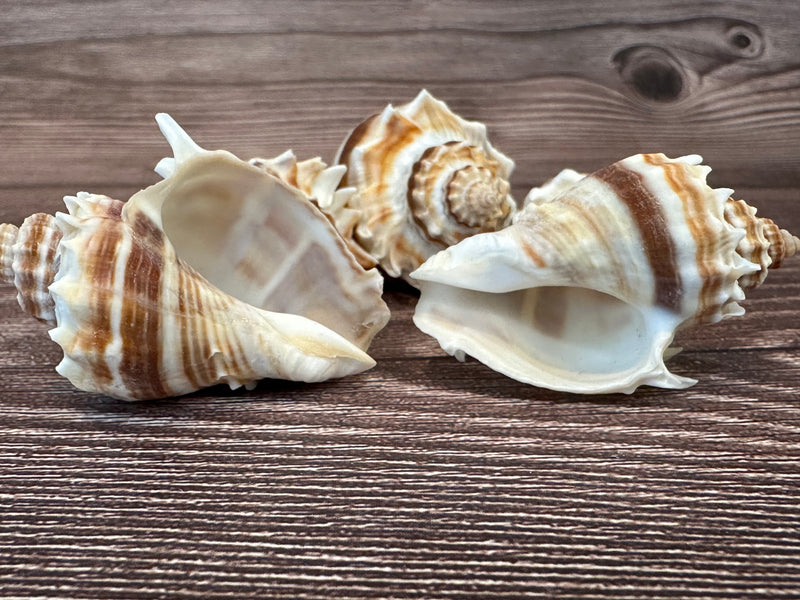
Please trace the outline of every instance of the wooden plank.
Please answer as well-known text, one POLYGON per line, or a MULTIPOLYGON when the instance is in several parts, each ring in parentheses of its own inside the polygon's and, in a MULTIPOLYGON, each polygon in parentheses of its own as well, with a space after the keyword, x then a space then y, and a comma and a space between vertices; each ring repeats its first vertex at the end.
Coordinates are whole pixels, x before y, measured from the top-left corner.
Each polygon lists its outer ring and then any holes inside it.
MULTIPOLYGON (((668 362, 674 372, 701 380, 689 390, 640 389, 636 394, 579 396, 525 386, 470 360, 459 364, 411 324, 417 292, 396 281, 385 286, 392 319, 370 349, 379 364, 363 374, 316 385, 266 380, 250 392, 220 386, 178 399, 129 404, 76 390, 53 370, 62 353, 47 335, 48 327, 20 314, 10 286, 0 286, 0 591, 3 598, 383 598, 716 598, 794 598, 800 589, 800 413, 800 259, 793 259, 747 296, 745 316, 678 334, 683 351, 668 362)), ((516 199, 566 166, 588 172, 639 151, 705 155, 712 185, 729 187, 789 230, 800 231, 800 56, 800 5, 796 2, 632 0, 536 2, 312 1, 38 1, 6 5, 0 15, 0 222, 20 223, 29 213, 63 210, 62 197, 83 189, 124 199, 159 179, 151 168, 169 151, 152 120, 156 111, 170 111, 205 147, 229 149, 242 157, 273 156, 292 147, 301 159, 318 155, 329 161, 350 129, 388 103, 402 104, 426 87, 464 117, 487 123, 491 142, 518 163, 511 182, 516 199)))
MULTIPOLYGON (((701 152, 730 186, 795 185, 798 168, 800 78, 797 59, 798 29, 785 26, 799 18, 797 3, 782 3, 767 15, 747 3, 728 4, 721 18, 719 8, 674 4, 652 12, 649 19, 633 18, 622 1, 603 19, 567 3, 559 15, 522 31, 519 23, 537 23, 543 10, 513 2, 502 18, 509 27, 466 28, 463 21, 501 12, 472 4, 466 18, 444 2, 427 21, 414 11, 398 11, 422 20, 417 26, 376 17, 371 22, 383 24, 377 31, 329 33, 251 18, 248 31, 217 29, 226 19, 208 18, 208 4, 187 11, 186 21, 165 19, 158 11, 143 21, 149 29, 105 38, 101 26, 123 27, 113 13, 116 3, 92 7, 89 32, 75 30, 50 41, 24 40, 0 48, 4 102, 0 109, 1 161, 8 166, 0 186, 69 182, 79 185, 139 184, 165 148, 151 122, 154 112, 170 110, 208 147, 227 147, 245 156, 277 154, 292 146, 300 155, 321 155, 329 160, 351 127, 389 102, 406 102, 422 87, 428 87, 464 116, 488 123, 495 144, 518 161, 517 179, 529 187, 568 165, 587 171, 638 151, 660 150, 672 155, 701 152), (645 62, 645 73, 677 76, 682 90, 676 102, 658 102, 642 97, 614 59, 631 48, 656 46, 661 53, 645 62), (749 37, 748 47, 738 48, 730 38, 742 29, 749 37), (201 17, 208 21, 208 34, 197 32, 201 17), (460 60, 467 47, 471 60, 460 60), (435 20, 449 14, 450 21, 435 20)), ((50 19, 52 6, 45 2, 39 8, 8 12, 5 17, 52 23, 43 29, 82 25, 84 21, 50 19)), ((73 16, 79 5, 63 4, 58 8, 73 16)), ((243 5, 239 14, 237 23, 250 16, 243 5)))
POLYGON ((589 23, 648 23, 680 18, 726 17, 775 24, 789 22, 797 12, 797 5, 791 0, 775 0, 771 4, 772 11, 765 11, 754 2, 716 0, 700 3, 653 0, 640 0, 632 12, 629 0, 609 0, 600 4, 588 4, 579 0, 566 0, 557 4, 522 0, 496 0, 491 3, 450 0, 428 2, 423 0, 374 2, 361 0, 340 0, 333 11, 326 0, 304 0, 302 8, 291 0, 240 0, 222 5, 212 0, 174 0, 167 6, 141 0, 39 0, 9 7, 0 16, 0 45, 40 43, 74 39, 101 39, 151 35, 193 34, 199 32, 226 33, 279 33, 305 31, 345 33, 458 29, 468 31, 535 31, 581 27, 589 23))
MULTIPOLYGON (((137 189, 156 181, 151 168, 169 151, 152 120, 157 111, 172 113, 203 146, 228 149, 243 157, 274 156, 291 147, 300 158, 318 156, 330 161, 352 127, 390 102, 408 102, 424 84, 379 86, 372 89, 342 85, 325 85, 325 103, 312 100, 322 89, 316 86, 274 86, 263 92, 245 88, 207 92, 203 86, 146 88, 111 87, 108 94, 123 98, 114 104, 118 120, 103 116, 108 97, 90 94, 92 85, 84 84, 75 89, 54 83, 52 96, 29 100, 36 89, 14 84, 7 96, 0 133, 6 144, 0 150, 0 159, 7 167, 0 175, 0 187, 69 184, 69 191, 125 186, 137 189), (71 94, 79 94, 87 106, 83 109, 63 101, 71 94), (207 102, 198 108, 192 99, 202 92, 207 102), (259 100, 253 109, 253 95, 259 100)), ((666 110, 663 115, 589 83, 558 78, 504 85, 501 97, 485 85, 430 85, 431 92, 444 99, 463 117, 487 122, 491 142, 518 163, 511 182, 525 191, 568 166, 588 172, 639 151, 661 151, 672 157, 699 152, 714 169, 712 182, 730 187, 794 187, 799 166, 796 149, 800 140, 800 70, 741 84, 697 102, 696 117, 685 123, 666 110)), ((682 116, 696 113, 688 104, 681 109, 682 116)))

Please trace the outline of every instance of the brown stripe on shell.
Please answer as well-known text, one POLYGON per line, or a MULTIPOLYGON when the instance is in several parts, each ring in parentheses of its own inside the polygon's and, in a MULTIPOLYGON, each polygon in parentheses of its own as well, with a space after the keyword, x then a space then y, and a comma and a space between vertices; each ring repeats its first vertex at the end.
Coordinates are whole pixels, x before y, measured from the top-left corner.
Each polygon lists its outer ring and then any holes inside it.
POLYGON ((159 398, 172 395, 162 382, 161 371, 162 334, 161 323, 161 278, 163 267, 163 234, 145 214, 139 213, 134 215, 132 224, 133 236, 130 253, 126 266, 120 328, 122 343, 122 354, 119 371, 123 383, 132 396, 140 399, 159 398))
MULTIPOLYGON (((414 193, 418 187, 418 181, 419 173, 422 168, 423 164, 439 151, 440 146, 433 146, 426 149, 412 167, 407 184, 406 200, 410 209, 410 213, 419 230, 425 237, 429 241, 444 247, 444 244, 438 239, 432 236, 421 217, 420 208, 414 197, 414 193)), ((433 192, 423 183, 424 189, 423 193, 424 197, 429 198, 433 192)), ((458 142, 449 142, 446 144, 453 144, 458 142)))
POLYGON ((113 340, 113 333, 111 313, 114 296, 114 286, 118 246, 123 235, 124 226, 118 216, 110 215, 109 219, 97 228, 96 234, 91 237, 83 255, 85 259, 81 261, 80 266, 83 270, 81 281, 91 282, 88 291, 88 305, 90 312, 87 325, 78 332, 75 342, 76 349, 71 353, 84 353, 91 358, 84 363, 91 369, 93 378, 99 388, 109 387, 114 378, 105 358, 106 350, 113 340))
POLYGON ((39 320, 53 322, 54 303, 47 288, 53 281, 57 272, 56 253, 62 235, 55 223, 55 219, 51 214, 37 213, 26 218, 18 232, 13 262, 14 282, 18 292, 18 299, 22 309, 39 320))
POLYGON ((383 174, 393 173, 393 168, 397 155, 410 145, 422 134, 422 130, 414 123, 401 115, 394 113, 389 116, 384 126, 384 134, 379 140, 364 150, 363 164, 372 170, 364 173, 366 180, 371 186, 370 193, 380 197, 386 193, 389 186, 383 174))
POLYGON ((744 201, 729 199, 725 204, 726 220, 737 228, 744 229, 745 235, 736 248, 737 253, 747 260, 760 266, 761 270, 743 275, 738 281, 740 286, 745 290, 758 286, 763 280, 766 274, 765 270, 768 265, 762 264, 764 260, 763 254, 764 244, 759 233, 759 220, 752 214, 752 209, 744 201))
POLYGON ((374 120, 378 117, 380 112, 371 116, 358 125, 352 132, 342 147, 338 159, 338 163, 347 166, 348 168, 340 182, 339 188, 349 187, 348 178, 350 172, 349 163, 351 154, 353 150, 362 140, 368 131, 374 120))
POLYGON ((120 217, 123 209, 125 205, 125 202, 115 199, 108 197, 104 197, 101 201, 101 205, 103 206, 106 215, 114 217, 120 217))
POLYGON ((627 206, 634 221, 640 232, 645 254, 653 272, 655 291, 655 303, 675 312, 679 313, 683 291, 683 286, 678 266, 675 244, 669 233, 668 224, 657 199, 647 187, 641 175, 616 163, 595 173, 594 176, 611 187, 623 203, 627 206))
MULTIPOLYGON (((583 202, 577 201, 570 202, 570 196, 565 196, 563 202, 568 203, 580 216, 583 221, 592 231, 595 237, 600 243, 606 256, 614 256, 613 244, 610 232, 604 229, 598 219, 599 213, 586 206, 583 202)), ((623 261, 614 260, 610 262, 613 269, 616 283, 615 288, 621 297, 630 297, 635 294, 635 290, 631 290, 629 278, 623 261)))
POLYGON ((199 389, 203 386, 197 377, 193 366, 195 361, 194 354, 195 346, 193 342, 195 334, 194 327, 194 319, 186 318, 186 316, 192 313, 191 306, 193 304, 194 298, 189 288, 192 278, 185 277, 185 270, 188 266, 179 261, 175 270, 178 276, 178 315, 176 315, 177 326, 180 330, 181 346, 181 361, 184 374, 193 388, 199 389))
POLYGON ((523 251, 526 255, 536 267, 540 268, 544 268, 547 266, 545 261, 540 254, 536 252, 526 240, 522 239, 520 240, 521 246, 523 251))
POLYGON ((669 186, 682 202, 686 224, 695 243, 696 250, 695 257, 696 266, 702 283, 698 298, 698 306, 695 318, 701 322, 705 321, 720 309, 717 297, 725 282, 726 265, 720 263, 716 257, 719 250, 719 238, 711 227, 705 195, 714 193, 701 180, 698 184, 689 172, 688 167, 685 163, 667 160, 663 154, 646 154, 641 157, 649 165, 660 167, 669 186))
POLYGON ((768 254, 772 261, 769 267, 773 269, 777 269, 781 266, 783 258, 787 255, 787 247, 785 238, 780 229, 770 218, 760 218, 764 226, 764 235, 769 244, 767 250, 768 254))
POLYGON ((0 224, 0 283, 7 284, 13 284, 14 279, 13 264, 13 246, 17 239, 19 231, 17 227, 11 224, 0 224))

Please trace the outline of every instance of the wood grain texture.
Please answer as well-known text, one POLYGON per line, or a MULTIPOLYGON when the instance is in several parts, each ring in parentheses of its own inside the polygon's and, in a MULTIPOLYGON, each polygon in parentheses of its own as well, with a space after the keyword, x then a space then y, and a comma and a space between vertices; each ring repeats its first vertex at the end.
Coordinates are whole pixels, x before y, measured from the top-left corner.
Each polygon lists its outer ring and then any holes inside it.
MULTIPOLYGON (((313 386, 265 380, 251 393, 219 387, 176 400, 127 404, 75 390, 53 370, 61 355, 42 325, 20 314, 10 287, 0 287, 0 590, 2 598, 616 598, 800 598, 800 260, 772 273, 764 286, 749 293, 744 317, 680 334, 684 351, 670 361, 673 371, 701 380, 682 392, 644 388, 633 395, 575 396, 520 385, 470 360, 461 365, 410 323, 417 295, 403 284, 387 283, 386 296, 394 317, 370 349, 379 365, 358 376, 313 386)), ((204 147, 224 147, 244 157, 275 155, 291 147, 301 159, 318 155, 329 161, 352 126, 389 103, 407 102, 424 86, 463 116, 488 123, 491 142, 518 162, 512 181, 516 198, 566 166, 589 171, 636 152, 701 153, 713 168, 711 182, 729 187, 788 229, 800 232, 800 5, 794 2, 640 0, 455 2, 277 1, 41 1, 3 6, 0 23, 0 221, 18 224, 31 212, 60 210, 62 196, 84 190, 125 198, 158 179, 151 169, 168 151, 152 119, 156 111, 170 111, 204 147)))

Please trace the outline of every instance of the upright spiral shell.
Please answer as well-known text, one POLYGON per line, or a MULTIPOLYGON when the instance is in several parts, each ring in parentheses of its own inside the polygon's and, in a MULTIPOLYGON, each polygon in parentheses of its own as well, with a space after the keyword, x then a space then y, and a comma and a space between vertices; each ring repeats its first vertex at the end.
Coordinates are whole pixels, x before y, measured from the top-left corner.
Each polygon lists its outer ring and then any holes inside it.
POLYGON ((339 149, 336 161, 349 169, 340 187, 354 187, 355 191, 344 204, 334 208, 322 206, 337 222, 348 223, 349 230, 339 232, 353 239, 392 277, 404 277, 433 254, 472 235, 501 229, 510 223, 517 206, 509 193, 509 177, 515 163, 489 144, 484 124, 467 121, 452 112, 446 105, 424 90, 411 102, 396 108, 390 105, 355 128, 339 149), (350 211, 356 218, 341 218, 343 211, 350 211))

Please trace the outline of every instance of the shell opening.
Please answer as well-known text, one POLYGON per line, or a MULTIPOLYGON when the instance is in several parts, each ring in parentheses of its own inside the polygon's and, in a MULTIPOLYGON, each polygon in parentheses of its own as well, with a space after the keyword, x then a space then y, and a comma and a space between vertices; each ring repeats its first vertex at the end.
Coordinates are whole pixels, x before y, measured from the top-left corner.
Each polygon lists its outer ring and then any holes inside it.
POLYGON ((480 292, 431 282, 423 282, 422 294, 414 319, 419 328, 440 340, 447 339, 444 350, 451 354, 466 353, 476 358, 491 368, 521 381, 553 389, 575 392, 632 391, 643 383, 673 387, 684 387, 690 382, 670 375, 663 363, 663 355, 672 339, 677 317, 666 310, 655 308, 643 309, 593 289, 564 286, 538 287, 503 293, 480 292))
POLYGON ((377 272, 366 272, 360 267, 331 223, 302 192, 261 169, 243 162, 223 151, 202 153, 183 165, 169 178, 137 194, 130 202, 141 207, 151 206, 151 217, 159 221, 178 258, 196 271, 222 292, 255 307, 273 312, 299 315, 326 326, 363 350, 388 318, 388 312, 380 299, 380 277, 377 272), (332 292, 345 284, 348 289, 332 292))
POLYGON ((217 162, 213 171, 204 175, 201 162, 193 163, 194 174, 164 181, 170 184, 161 212, 164 231, 174 247, 178 256, 221 290, 245 302, 271 311, 297 313, 298 307, 275 306, 272 300, 273 292, 280 288, 284 298, 293 297, 295 302, 319 295, 310 289, 330 267, 323 250, 319 249, 319 260, 315 263, 320 271, 320 277, 295 277, 292 272, 303 252, 315 252, 315 239, 326 239, 321 233, 312 231, 298 232, 298 223, 309 229, 325 226, 325 222, 303 218, 303 213, 314 209, 274 179, 267 177, 254 168, 243 168, 231 161, 224 165, 217 162), (303 232, 304 242, 298 246, 296 237, 303 232), (293 293, 287 293, 287 285, 296 287, 293 293))

